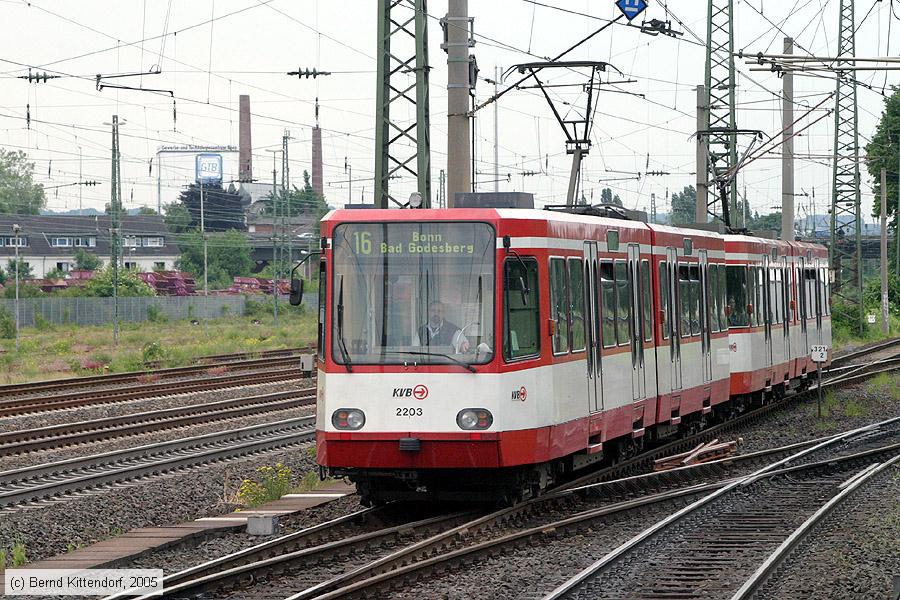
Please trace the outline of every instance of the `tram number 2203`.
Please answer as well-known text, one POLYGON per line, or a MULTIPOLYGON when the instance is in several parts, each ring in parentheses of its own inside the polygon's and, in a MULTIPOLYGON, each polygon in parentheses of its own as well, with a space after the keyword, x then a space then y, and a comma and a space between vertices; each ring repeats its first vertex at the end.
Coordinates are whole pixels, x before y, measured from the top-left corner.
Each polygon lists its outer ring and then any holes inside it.
POLYGON ((423 416, 423 409, 414 407, 413 408, 403 407, 396 407, 396 416, 401 417, 408 417, 423 416))

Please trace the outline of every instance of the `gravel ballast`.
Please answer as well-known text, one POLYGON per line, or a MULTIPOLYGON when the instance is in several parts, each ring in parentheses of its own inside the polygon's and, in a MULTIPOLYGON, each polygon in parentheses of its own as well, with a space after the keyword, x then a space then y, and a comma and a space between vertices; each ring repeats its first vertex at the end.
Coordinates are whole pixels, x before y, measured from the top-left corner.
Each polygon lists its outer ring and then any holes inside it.
POLYGON ((170 525, 203 517, 221 515, 231 510, 228 500, 234 494, 242 479, 254 477, 256 468, 280 462, 290 467, 298 479, 316 467, 310 450, 312 443, 289 448, 169 474, 123 486, 103 490, 54 504, 47 504, 0 515, 0 541, 10 546, 17 541, 24 543, 29 561, 45 558, 118 535, 133 528, 170 525))

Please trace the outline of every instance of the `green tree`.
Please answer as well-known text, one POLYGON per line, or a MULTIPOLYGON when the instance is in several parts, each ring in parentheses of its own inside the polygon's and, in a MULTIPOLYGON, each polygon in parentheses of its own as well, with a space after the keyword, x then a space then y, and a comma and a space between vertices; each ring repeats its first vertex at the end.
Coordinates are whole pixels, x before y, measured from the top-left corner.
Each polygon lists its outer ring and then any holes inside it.
MULTIPOLYGON (((238 231, 231 230, 223 233, 208 234, 207 270, 210 289, 220 289, 230 286, 235 276, 248 275, 253 265, 250 248, 246 235, 238 231)), ((203 276, 203 241, 199 232, 193 230, 182 236, 180 245, 182 253, 176 264, 177 269, 191 273, 199 283, 203 276)))
MULTIPOLYGON (((27 279, 32 279, 34 276, 32 267, 21 258, 18 261, 18 269, 20 281, 27 279)), ((9 259, 7 266, 7 275, 10 280, 15 280, 16 264, 15 259, 9 259)))
POLYGON ((775 230, 780 231, 781 227, 781 212, 780 211, 762 215, 756 212, 748 219, 747 228, 752 231, 769 230, 775 230))
MULTIPOLYGON (((19 292, 19 298, 31 298, 44 296, 44 292, 37 286, 31 283, 23 283, 20 279, 19 292)), ((15 299, 15 284, 10 284, 4 288, 3 293, 4 297, 8 299, 15 299)))
POLYGON ((609 204, 619 206, 623 206, 622 202, 620 198, 616 193, 614 196, 612 189, 607 187, 601 190, 601 203, 605 204, 609 204))
POLYGON ((159 215, 155 209, 145 206, 141 206, 138 210, 137 214, 145 216, 152 216, 159 215))
POLYGON ((95 255, 88 252, 82 248, 76 250, 74 256, 76 269, 81 270, 92 271, 98 269, 102 266, 102 262, 100 258, 95 255))
POLYGON ((674 225, 687 224, 691 224, 695 222, 696 196, 696 189, 689 185, 684 188, 682 192, 676 192, 672 194, 671 201, 671 223, 674 225))
MULTIPOLYGON (((330 209, 324 197, 316 193, 311 184, 309 172, 304 170, 303 174, 304 184, 302 188, 294 187, 282 195, 279 191, 279 215, 282 208, 282 197, 286 198, 291 216, 311 215, 313 222, 318 222, 330 209)), ((264 200, 265 204, 264 214, 273 215, 273 197, 270 193, 264 200)))
POLYGON ((123 297, 154 296, 155 294, 152 288, 138 277, 137 272, 127 269, 120 269, 118 276, 118 286, 114 286, 115 278, 114 270, 110 265, 96 272, 78 292, 74 292, 74 295, 97 297, 112 297, 114 288, 117 289, 117 295, 123 297))
POLYGON ((164 221, 168 229, 173 233, 182 233, 187 232, 191 224, 191 215, 187 208, 180 202, 175 202, 164 205, 163 209, 164 215, 164 221))
POLYGON ((55 268, 45 274, 45 279, 65 279, 67 275, 62 269, 55 268))
POLYGON ((19 151, 10 151, 0 148, 0 214, 40 214, 40 210, 46 205, 46 196, 42 185, 33 182, 34 163, 28 162, 26 153, 19 151))
POLYGON ((874 215, 880 218, 881 186, 881 169, 885 167, 887 179, 887 205, 889 218, 895 231, 897 231, 897 204, 900 197, 900 155, 900 87, 893 86, 891 95, 885 99, 885 107, 875 132, 866 148, 866 155, 872 158, 866 162, 868 171, 874 182, 874 215))

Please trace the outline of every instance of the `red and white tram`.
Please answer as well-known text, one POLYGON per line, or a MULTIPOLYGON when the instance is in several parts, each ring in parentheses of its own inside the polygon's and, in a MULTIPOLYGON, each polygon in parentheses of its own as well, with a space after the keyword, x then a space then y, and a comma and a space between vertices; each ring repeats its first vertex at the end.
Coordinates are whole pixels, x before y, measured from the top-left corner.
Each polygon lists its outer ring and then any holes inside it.
POLYGON ((816 365, 805 360, 808 343, 829 342, 827 281, 823 248, 811 244, 787 243, 552 210, 460 208, 417 210, 336 210, 323 218, 319 282, 317 456, 323 475, 350 477, 366 501, 379 502, 413 497, 476 499, 527 495, 592 462, 629 456, 649 442, 701 427, 765 396, 800 384, 816 365))

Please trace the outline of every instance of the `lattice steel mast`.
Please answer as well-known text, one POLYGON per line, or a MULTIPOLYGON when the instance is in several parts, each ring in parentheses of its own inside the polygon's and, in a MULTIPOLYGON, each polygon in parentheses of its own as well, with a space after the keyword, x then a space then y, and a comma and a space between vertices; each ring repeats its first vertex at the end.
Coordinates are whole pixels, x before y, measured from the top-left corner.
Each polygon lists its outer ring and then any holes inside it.
MULTIPOLYGON (((840 66, 853 66, 853 62, 837 62, 837 72, 834 145, 833 191, 831 217, 831 239, 830 250, 831 266, 835 274, 834 294, 842 299, 851 318, 863 328, 862 309, 861 237, 861 208, 857 90, 853 71, 840 70, 840 66)), ((853 0, 841 0, 839 15, 839 43, 837 56, 855 56, 855 20, 853 0)))
POLYGON ((430 131, 428 77, 429 79, 426 0, 415 0, 415 7, 411 8, 408 2, 401 0, 378 0, 378 32, 376 114, 375 201, 382 208, 405 205, 406 201, 393 197, 389 190, 389 180, 404 175, 410 175, 417 179, 417 190, 422 196, 424 208, 430 207, 431 194, 430 171, 430 131), (401 121, 398 116, 407 110, 397 110, 405 105, 414 107, 416 118, 411 122, 401 121), (410 84, 410 72, 415 76, 410 84))
MULTIPOLYGON (((710 184, 715 185, 725 174, 737 164, 737 143, 735 98, 736 80, 734 58, 734 43, 732 14, 733 0, 709 0, 708 11, 705 76, 706 99, 705 122, 709 161, 710 184)), ((729 184, 717 186, 708 197, 708 212, 714 216, 720 216, 727 225, 732 225, 728 216, 737 214, 736 206, 737 190, 736 178, 732 177, 729 184), (723 203, 718 212, 714 209, 717 201, 723 203)))

